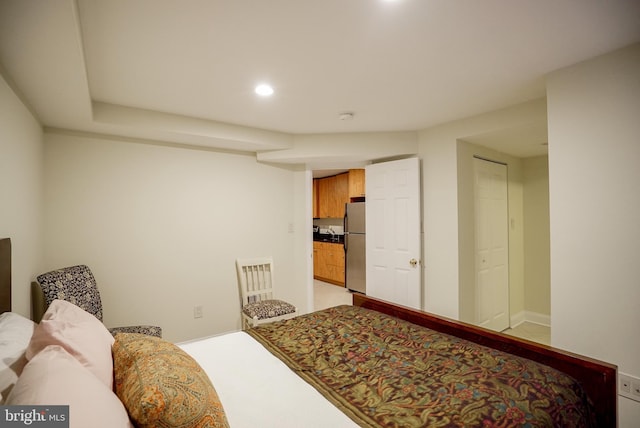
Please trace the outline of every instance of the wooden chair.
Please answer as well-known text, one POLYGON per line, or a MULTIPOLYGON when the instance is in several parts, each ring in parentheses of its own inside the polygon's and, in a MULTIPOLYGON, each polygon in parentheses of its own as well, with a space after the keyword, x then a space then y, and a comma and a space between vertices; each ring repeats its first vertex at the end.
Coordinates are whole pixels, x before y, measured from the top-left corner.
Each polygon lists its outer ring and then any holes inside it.
POLYGON ((281 300, 274 299, 274 286, 273 261, 271 257, 261 257, 263 258, 240 259, 235 260, 241 299, 241 313, 243 330, 262 324, 292 318, 298 315, 298 311, 295 306, 281 300))

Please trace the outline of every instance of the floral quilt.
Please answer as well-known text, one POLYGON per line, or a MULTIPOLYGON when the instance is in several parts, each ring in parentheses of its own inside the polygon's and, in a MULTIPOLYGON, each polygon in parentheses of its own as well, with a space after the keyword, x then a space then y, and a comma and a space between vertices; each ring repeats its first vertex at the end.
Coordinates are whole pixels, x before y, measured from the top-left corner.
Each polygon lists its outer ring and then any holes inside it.
POLYGON ((384 427, 587 427, 594 426, 591 408, 582 389, 574 379, 550 367, 438 332, 373 311, 353 306, 339 306, 288 320, 260 326, 246 331, 361 426, 384 427))

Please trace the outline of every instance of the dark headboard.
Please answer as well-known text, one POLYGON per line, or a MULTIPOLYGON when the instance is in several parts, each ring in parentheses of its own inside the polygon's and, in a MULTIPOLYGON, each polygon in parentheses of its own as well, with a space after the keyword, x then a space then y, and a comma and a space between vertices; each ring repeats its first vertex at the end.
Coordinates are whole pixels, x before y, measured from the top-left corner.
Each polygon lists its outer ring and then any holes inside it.
POLYGON ((8 312, 11 311, 11 242, 10 238, 0 239, 0 313, 8 312))

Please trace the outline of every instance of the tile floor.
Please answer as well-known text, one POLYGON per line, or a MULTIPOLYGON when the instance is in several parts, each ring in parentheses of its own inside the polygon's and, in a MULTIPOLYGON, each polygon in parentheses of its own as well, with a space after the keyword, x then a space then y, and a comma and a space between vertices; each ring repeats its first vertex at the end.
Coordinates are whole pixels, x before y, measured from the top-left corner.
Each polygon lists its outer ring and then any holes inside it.
MULTIPOLYGON (((352 304, 352 293, 345 288, 317 280, 314 280, 314 304, 315 310, 319 310, 339 305, 345 304, 349 305, 352 304)), ((508 329, 503 333, 546 345, 550 345, 550 327, 529 322, 525 322, 512 329, 508 329)))
POLYGON ((352 293, 344 287, 316 280, 314 280, 314 309, 319 310, 344 304, 351 305, 352 303, 352 293))

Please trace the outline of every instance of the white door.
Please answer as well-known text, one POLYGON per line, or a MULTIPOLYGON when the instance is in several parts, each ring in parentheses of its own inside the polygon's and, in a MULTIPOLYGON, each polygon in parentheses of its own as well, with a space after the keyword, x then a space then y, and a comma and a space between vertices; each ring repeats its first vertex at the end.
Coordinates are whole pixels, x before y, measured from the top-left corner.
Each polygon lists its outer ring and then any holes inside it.
POLYGON ((422 306, 421 290, 420 204, 419 158, 410 158, 401 160, 368 165, 365 171, 366 177, 366 295, 418 309, 422 306))
POLYGON ((501 331, 509 327, 508 232, 507 166, 506 165, 475 158, 474 162, 475 182, 475 213, 476 289, 476 323, 480 326, 494 330, 501 331))

